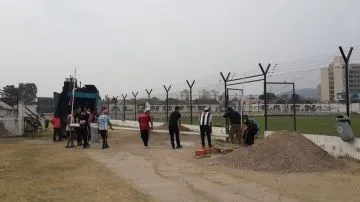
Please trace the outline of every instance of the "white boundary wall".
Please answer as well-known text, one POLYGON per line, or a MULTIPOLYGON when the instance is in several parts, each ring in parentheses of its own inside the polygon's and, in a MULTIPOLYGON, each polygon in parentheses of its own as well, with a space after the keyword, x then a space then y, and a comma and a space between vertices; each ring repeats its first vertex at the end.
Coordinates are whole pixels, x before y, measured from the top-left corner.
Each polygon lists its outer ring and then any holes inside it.
MULTIPOLYGON (((114 124, 119 125, 117 126, 124 127, 137 128, 139 127, 139 123, 136 121, 128 121, 116 120, 112 120, 111 123, 114 124)), ((221 127, 213 127, 213 134, 211 135, 217 136, 221 136, 225 137, 227 136, 226 133, 225 128, 221 127)), ((183 124, 183 125, 196 133, 200 133, 200 129, 199 126, 195 125, 187 125, 183 124)), ((157 122, 153 122, 154 126, 155 127, 163 125, 165 123, 157 122)))
MULTIPOLYGON (((303 136, 310 140, 320 147, 322 148, 330 154, 336 157, 350 157, 355 159, 360 160, 360 138, 355 138, 353 142, 349 143, 342 141, 341 137, 333 136, 320 135, 312 134, 303 134, 303 136)), ((266 137, 265 138, 273 134, 275 132, 273 131, 265 131, 264 136, 266 137)))

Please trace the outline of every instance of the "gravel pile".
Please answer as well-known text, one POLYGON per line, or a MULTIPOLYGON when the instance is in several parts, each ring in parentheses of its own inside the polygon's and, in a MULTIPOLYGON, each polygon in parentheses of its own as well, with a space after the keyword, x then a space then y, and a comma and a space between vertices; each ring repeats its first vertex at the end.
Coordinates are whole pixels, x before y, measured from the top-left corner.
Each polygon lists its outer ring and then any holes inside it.
POLYGON ((223 155, 217 160, 216 164, 225 165, 240 169, 268 172, 282 173, 305 172, 313 172, 335 170, 346 167, 345 162, 332 156, 312 142, 300 134, 296 133, 281 132, 272 135, 260 143, 256 143, 250 148, 241 148, 231 153, 223 155))

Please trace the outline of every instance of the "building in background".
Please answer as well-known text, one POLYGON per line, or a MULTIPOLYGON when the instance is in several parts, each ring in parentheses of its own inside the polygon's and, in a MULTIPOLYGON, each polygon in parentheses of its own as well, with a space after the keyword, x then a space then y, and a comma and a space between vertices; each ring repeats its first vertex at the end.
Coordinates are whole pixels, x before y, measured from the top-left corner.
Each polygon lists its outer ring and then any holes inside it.
POLYGON ((207 89, 202 89, 199 93, 199 98, 202 99, 211 99, 211 95, 210 91, 206 90, 207 89))
POLYGON ((184 90, 180 92, 180 100, 183 100, 188 101, 190 98, 190 91, 186 89, 184 89, 184 90))
MULTIPOLYGON (((323 102, 331 102, 344 101, 345 99, 346 84, 345 77, 345 64, 341 56, 337 56, 329 65, 328 67, 321 68, 320 96, 320 100, 323 102)), ((350 97, 356 98, 355 97, 360 94, 360 64, 349 64, 349 89, 350 97)))
POLYGON ((38 97, 37 100, 37 110, 36 108, 37 113, 41 114, 54 113, 54 98, 48 97, 38 97))
POLYGON ((219 92, 215 90, 211 90, 210 93, 210 98, 215 100, 219 101, 219 92))

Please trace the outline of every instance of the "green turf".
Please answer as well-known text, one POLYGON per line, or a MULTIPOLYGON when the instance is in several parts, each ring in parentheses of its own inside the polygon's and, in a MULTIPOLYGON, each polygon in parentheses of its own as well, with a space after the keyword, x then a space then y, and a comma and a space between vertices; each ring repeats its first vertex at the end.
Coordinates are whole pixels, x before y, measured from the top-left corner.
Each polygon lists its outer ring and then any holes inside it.
MULTIPOLYGON (((338 135, 335 126, 336 122, 335 120, 336 116, 296 116, 297 124, 297 131, 308 134, 338 135)), ((273 131, 278 131, 282 130, 293 131, 293 121, 292 117, 288 116, 269 116, 268 119, 268 130, 273 131)), ((354 134, 358 137, 360 137, 360 115, 352 115, 351 118, 352 127, 354 134)), ((221 117, 214 117, 213 120, 214 126, 225 126, 225 119, 221 117)), ((264 121, 265 123, 264 117, 250 117, 256 120, 260 125, 260 134, 263 134, 264 128, 264 121)), ((185 118, 183 121, 184 124, 190 124, 190 118, 185 118)), ((193 119, 193 124, 198 124, 196 118, 193 119)))

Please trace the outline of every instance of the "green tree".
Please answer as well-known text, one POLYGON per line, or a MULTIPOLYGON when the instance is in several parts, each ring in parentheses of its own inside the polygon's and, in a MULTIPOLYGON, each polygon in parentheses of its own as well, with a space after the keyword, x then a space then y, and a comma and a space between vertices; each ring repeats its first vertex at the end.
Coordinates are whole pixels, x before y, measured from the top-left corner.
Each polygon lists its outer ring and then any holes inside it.
MULTIPOLYGON (((266 96, 268 100, 275 100, 276 99, 276 95, 272 93, 266 93, 267 96, 266 96)), ((259 98, 260 100, 264 100, 265 98, 264 94, 260 95, 259 98)))
POLYGON ((2 96, 2 101, 12 106, 16 105, 18 101, 28 105, 28 104, 32 104, 36 102, 37 96, 37 88, 36 84, 32 83, 20 83, 18 88, 13 85, 8 85, 4 87, 3 88, 0 92, 1 98, 2 96))
POLYGON ((32 83, 20 83, 18 89, 19 93, 19 97, 22 102, 24 102, 24 104, 32 104, 36 102, 37 96, 37 88, 36 84, 32 83))

